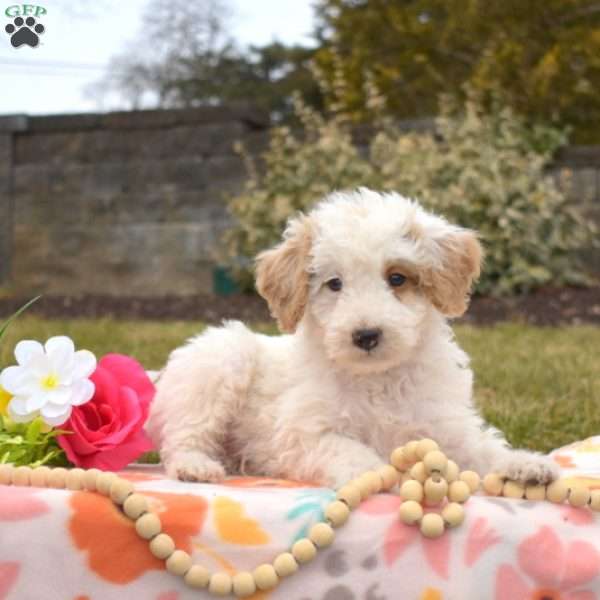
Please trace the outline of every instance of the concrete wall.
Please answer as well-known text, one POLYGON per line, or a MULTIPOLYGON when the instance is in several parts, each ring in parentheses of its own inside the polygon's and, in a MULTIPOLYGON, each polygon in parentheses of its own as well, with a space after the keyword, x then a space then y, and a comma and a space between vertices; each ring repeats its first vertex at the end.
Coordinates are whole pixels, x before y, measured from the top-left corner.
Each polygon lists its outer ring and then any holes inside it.
MULTIPOLYGON (((20 295, 80 293, 155 296, 170 294, 185 295, 212 291, 212 269, 219 238, 229 222, 223 195, 239 190, 246 175, 242 162, 233 150, 233 143, 240 139, 254 153, 265 147, 269 125, 267 116, 243 107, 33 117, 20 116, 0 117, 0 286, 20 295)), ((600 147, 577 147, 566 149, 557 159, 556 169, 567 167, 573 172, 571 194, 600 225, 600 147)), ((600 253, 589 253, 589 261, 600 273, 600 253)), ((423 122, 409 124, 410 129, 424 128, 423 122)))
POLYGON ((38 117, 0 117, 0 282, 16 293, 91 293, 137 295, 190 294, 210 291, 214 251, 221 233, 229 225, 223 195, 241 188, 245 175, 242 161, 233 151, 233 143, 240 139, 250 150, 262 148, 267 138, 268 117, 240 107, 166 111, 153 111, 38 117))

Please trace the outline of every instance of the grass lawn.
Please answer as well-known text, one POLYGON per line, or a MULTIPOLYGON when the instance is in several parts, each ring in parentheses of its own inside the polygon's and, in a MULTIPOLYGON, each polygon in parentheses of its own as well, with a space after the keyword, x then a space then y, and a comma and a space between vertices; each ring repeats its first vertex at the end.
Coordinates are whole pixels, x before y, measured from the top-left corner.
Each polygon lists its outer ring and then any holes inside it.
MULTIPOLYGON (((600 328, 589 326, 557 328, 539 328, 515 324, 504 324, 493 327, 479 328, 465 326, 456 327, 458 341, 471 356, 476 380, 476 399, 486 418, 506 433, 511 444, 544 451, 600 432, 600 328)), ((203 324, 195 322, 147 322, 106 320, 44 320, 30 316, 23 316, 10 327, 0 350, 0 365, 5 366, 13 362, 12 350, 17 340, 26 338, 44 340, 51 335, 64 334, 71 336, 79 348, 88 348, 98 356, 108 352, 118 352, 134 356, 148 368, 157 369, 163 365, 170 351, 191 335, 201 330, 203 324)), ((271 325, 261 325, 261 331, 275 331, 271 325)))

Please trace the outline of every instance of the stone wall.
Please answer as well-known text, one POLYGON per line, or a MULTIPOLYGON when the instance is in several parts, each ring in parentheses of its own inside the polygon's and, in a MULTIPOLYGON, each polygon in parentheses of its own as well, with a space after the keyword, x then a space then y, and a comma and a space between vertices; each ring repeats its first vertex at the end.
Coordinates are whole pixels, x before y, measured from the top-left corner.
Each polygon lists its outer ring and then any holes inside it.
MULTIPOLYGON (((18 295, 83 293, 139 296, 184 295, 211 292, 217 242, 229 223, 224 200, 226 194, 239 190, 246 175, 242 162, 233 149, 234 142, 241 140, 252 153, 265 147, 269 123, 266 115, 240 107, 35 117, 18 116, 0 117, 0 287, 18 295)), ((554 169, 568 168, 572 173, 571 194, 600 225, 600 147, 574 147, 561 152, 554 169)), ((589 253, 589 262, 600 273, 600 252, 589 253)), ((410 130, 426 127, 427 122, 409 123, 410 130)))
POLYGON ((269 118, 254 111, 237 107, 34 117, 0 117, 0 283, 16 294, 66 294, 91 293, 137 295, 191 294, 211 291, 214 255, 219 237, 228 224, 224 196, 241 188, 246 172, 232 145, 239 139, 252 151, 264 146, 269 118))

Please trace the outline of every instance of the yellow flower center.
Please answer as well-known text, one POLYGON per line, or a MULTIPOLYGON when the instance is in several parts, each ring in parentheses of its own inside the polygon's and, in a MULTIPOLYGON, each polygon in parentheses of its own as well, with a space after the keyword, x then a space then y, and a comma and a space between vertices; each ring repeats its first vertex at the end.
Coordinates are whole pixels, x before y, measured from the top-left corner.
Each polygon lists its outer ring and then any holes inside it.
POLYGON ((41 382, 41 387, 48 391, 56 388, 59 384, 58 377, 54 374, 48 374, 41 382))
POLYGON ((9 393, 0 386, 0 415, 4 416, 8 416, 7 408, 10 401, 12 397, 9 393))

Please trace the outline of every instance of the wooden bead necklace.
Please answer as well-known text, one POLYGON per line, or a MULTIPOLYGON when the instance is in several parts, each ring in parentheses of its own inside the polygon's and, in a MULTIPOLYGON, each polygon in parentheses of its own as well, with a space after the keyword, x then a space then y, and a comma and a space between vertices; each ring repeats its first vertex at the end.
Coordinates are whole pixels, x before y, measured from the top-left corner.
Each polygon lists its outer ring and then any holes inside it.
MULTIPOLYGON (((110 498, 135 525, 136 534, 149 542, 150 551, 157 559, 164 560, 167 572, 182 577, 188 587, 207 590, 215 596, 247 597, 259 590, 269 590, 277 586, 280 580, 297 572, 300 566, 311 561, 320 549, 330 546, 335 539, 335 530, 347 521, 351 511, 373 494, 390 491, 399 484, 402 501, 399 510, 399 520, 408 525, 419 525, 423 535, 430 538, 440 537, 447 527, 457 527, 463 522, 465 515, 462 505, 480 488, 480 476, 472 471, 462 471, 440 451, 436 441, 423 438, 396 449, 391 456, 391 464, 365 473, 337 490, 336 499, 327 505, 324 512, 326 521, 315 524, 310 530, 308 536, 295 542, 289 551, 278 555, 271 564, 264 563, 251 571, 241 571, 231 575, 226 572, 211 572, 202 565, 193 564, 190 554, 176 548, 172 537, 163 531, 159 516, 151 511, 147 497, 135 492, 133 484, 113 473, 96 470, 73 469, 0 465, 0 485, 28 486, 97 492, 110 498), (441 508, 441 512, 424 512, 423 506, 441 508)), ((492 472, 483 478, 482 489, 489 495, 564 503, 567 499, 572 506, 587 507, 600 512, 600 490, 591 491, 585 486, 570 487, 561 479, 547 486, 519 484, 492 472)))

